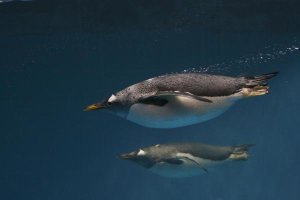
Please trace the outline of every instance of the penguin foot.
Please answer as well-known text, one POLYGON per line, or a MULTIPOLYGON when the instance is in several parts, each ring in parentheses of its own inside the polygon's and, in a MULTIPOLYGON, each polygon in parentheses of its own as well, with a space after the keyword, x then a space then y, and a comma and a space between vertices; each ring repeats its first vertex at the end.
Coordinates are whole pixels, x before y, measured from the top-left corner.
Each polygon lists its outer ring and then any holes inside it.
POLYGON ((245 145, 234 146, 233 149, 232 153, 230 154, 229 159, 234 160, 247 160, 249 156, 248 152, 248 148, 255 145, 251 144, 243 144, 245 145))
POLYGON ((241 93, 242 91, 243 96, 248 97, 254 96, 258 96, 268 94, 268 90, 269 88, 268 86, 264 86, 258 85, 252 88, 242 88, 241 93))

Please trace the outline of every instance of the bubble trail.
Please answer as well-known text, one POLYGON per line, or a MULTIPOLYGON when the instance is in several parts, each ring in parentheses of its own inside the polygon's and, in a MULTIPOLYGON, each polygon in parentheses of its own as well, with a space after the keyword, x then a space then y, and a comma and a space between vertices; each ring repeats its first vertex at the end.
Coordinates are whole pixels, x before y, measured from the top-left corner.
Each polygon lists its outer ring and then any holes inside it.
POLYGON ((226 61, 219 63, 190 68, 182 71, 186 73, 191 72, 212 73, 216 73, 228 72, 233 70, 233 68, 248 68, 254 65, 264 64, 281 58, 295 53, 299 51, 300 42, 296 39, 294 39, 293 44, 289 45, 278 45, 278 44, 266 46, 260 52, 256 54, 243 56, 231 61, 226 61))

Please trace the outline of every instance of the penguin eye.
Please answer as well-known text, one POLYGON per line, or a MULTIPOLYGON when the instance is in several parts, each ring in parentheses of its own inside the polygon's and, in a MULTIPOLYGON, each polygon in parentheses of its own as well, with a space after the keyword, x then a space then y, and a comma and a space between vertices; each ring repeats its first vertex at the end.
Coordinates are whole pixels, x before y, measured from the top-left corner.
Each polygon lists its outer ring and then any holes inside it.
POLYGON ((108 101, 107 104, 109 106, 113 105, 111 104, 113 103, 108 101))

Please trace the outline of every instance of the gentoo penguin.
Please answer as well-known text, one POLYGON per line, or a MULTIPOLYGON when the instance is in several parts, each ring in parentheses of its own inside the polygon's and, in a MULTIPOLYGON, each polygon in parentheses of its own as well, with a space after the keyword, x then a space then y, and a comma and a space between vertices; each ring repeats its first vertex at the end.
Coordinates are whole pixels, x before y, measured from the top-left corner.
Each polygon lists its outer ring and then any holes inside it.
POLYGON ((158 128, 172 128, 185 126, 206 121, 213 118, 217 117, 225 111, 238 100, 248 97, 263 95, 268 93, 267 80, 275 76, 277 72, 272 73, 249 77, 233 77, 196 73, 182 73, 165 75, 149 79, 133 85, 113 94, 103 101, 86 107, 85 111, 104 109, 109 111, 128 120, 147 127, 158 128))
POLYGON ((178 178, 183 177, 188 177, 200 175, 208 172, 208 168, 215 165, 219 165, 223 163, 228 161, 241 160, 247 160, 248 156, 248 147, 253 146, 248 144, 236 146, 219 146, 197 143, 177 143, 173 144, 157 144, 157 145, 139 149, 133 152, 129 153, 121 154, 119 158, 132 161, 157 174, 162 176, 178 178))

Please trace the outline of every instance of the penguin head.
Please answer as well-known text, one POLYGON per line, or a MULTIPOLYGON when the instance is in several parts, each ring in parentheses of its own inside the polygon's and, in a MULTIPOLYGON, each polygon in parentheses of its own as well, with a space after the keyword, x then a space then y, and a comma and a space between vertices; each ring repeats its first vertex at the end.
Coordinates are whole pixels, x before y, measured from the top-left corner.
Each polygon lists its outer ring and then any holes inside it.
POLYGON ((149 154, 148 156, 147 150, 143 149, 139 149, 139 150, 128 153, 122 154, 118 157, 121 159, 128 160, 136 163, 146 168, 148 168, 152 167, 155 163, 155 162, 151 156, 149 154))
POLYGON ((122 117, 126 117, 129 109, 130 107, 131 106, 126 104, 128 103, 119 95, 112 94, 111 96, 100 102, 93 104, 90 105, 85 108, 84 111, 93 111, 102 109, 110 112, 117 115, 122 117))

